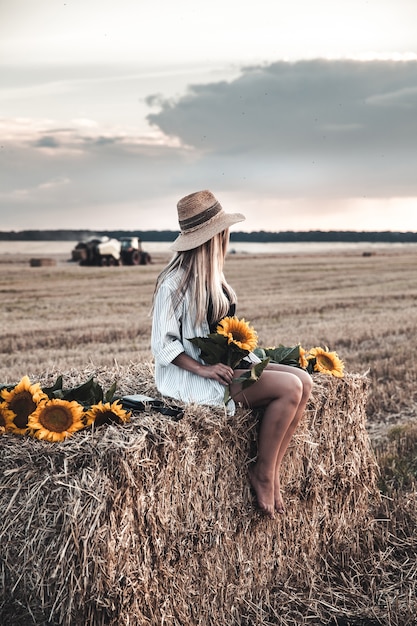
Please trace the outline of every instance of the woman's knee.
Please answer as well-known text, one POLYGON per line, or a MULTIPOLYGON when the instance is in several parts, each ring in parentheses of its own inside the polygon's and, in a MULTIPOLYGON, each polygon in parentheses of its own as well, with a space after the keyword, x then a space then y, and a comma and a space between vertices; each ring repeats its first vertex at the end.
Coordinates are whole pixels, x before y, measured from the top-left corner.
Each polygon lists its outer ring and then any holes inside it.
POLYGON ((298 406, 301 401, 304 392, 304 388, 303 383, 299 377, 295 375, 290 375, 287 381, 287 387, 285 395, 287 400, 296 406, 298 406))
POLYGON ((284 372, 289 373, 299 378, 302 384, 303 388, 303 394, 308 397, 310 395, 312 388, 312 379, 309 373, 301 368, 279 364, 271 363, 266 368, 276 372, 284 372))
POLYGON ((299 370, 299 373, 300 379, 302 383, 303 388, 303 392, 305 396, 309 397, 312 390, 312 387, 313 383, 312 378, 309 373, 303 370, 299 370))

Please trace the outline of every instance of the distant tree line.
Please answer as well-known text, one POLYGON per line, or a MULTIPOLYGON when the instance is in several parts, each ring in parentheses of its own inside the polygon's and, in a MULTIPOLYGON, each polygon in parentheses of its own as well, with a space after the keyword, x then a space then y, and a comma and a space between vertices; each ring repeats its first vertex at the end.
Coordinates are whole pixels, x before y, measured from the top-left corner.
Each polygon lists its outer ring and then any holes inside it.
MULTIPOLYGON (((369 242, 408 243, 417 242, 417 232, 369 231, 318 231, 282 231, 278 232, 258 231, 249 232, 235 231, 231 232, 231 242, 253 242, 257 243, 268 242, 369 242)), ((148 241, 171 242, 177 237, 179 231, 163 230, 134 231, 122 230, 101 231, 85 230, 24 230, 20 231, 0 231, 0 241, 82 241, 97 236, 105 236, 117 238, 137 236, 144 242, 148 241)))

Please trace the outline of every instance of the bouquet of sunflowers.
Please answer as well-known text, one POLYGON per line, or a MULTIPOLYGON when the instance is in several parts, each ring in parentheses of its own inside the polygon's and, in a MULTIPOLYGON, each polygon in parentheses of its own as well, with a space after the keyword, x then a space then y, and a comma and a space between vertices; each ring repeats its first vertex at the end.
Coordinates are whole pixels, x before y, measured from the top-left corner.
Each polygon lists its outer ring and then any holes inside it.
POLYGON ((29 435, 35 438, 55 442, 63 441, 74 433, 92 425, 98 426, 111 423, 122 424, 130 421, 130 412, 124 410, 119 400, 113 401, 116 384, 114 383, 105 395, 101 386, 91 378, 81 385, 64 390, 62 376, 59 376, 52 387, 41 387, 39 383, 31 384, 29 377, 25 375, 17 385, 6 385, 0 386, 0 433, 8 432, 19 435, 29 435))
MULTIPOLYGON (((200 349, 200 355, 204 362, 210 365, 221 363, 228 365, 234 369, 240 364, 242 360, 255 350, 258 340, 256 331, 251 326, 243 317, 240 321, 237 317, 224 317, 218 324, 215 332, 210 334, 206 337, 197 337, 188 339, 200 349)), ((246 388, 258 380, 270 359, 267 355, 255 363, 239 377, 234 379, 234 382, 242 382, 242 388, 246 388)), ((228 386, 225 391, 224 401, 226 405, 230 399, 230 390, 228 386)))
MULTIPOLYGON (((315 347, 307 351, 300 345, 289 347, 282 345, 266 348, 257 347, 258 338, 256 332, 244 318, 240 320, 236 317, 225 317, 218 324, 215 332, 210 334, 206 337, 197 337, 188 339, 200 349, 200 355, 204 362, 211 365, 218 363, 224 363, 235 369, 249 353, 253 353, 259 358, 259 362, 255 364, 233 381, 242 383, 242 388, 245 388, 257 381, 269 362, 288 365, 303 369, 310 373, 319 372, 341 378, 344 374, 344 365, 337 353, 326 348, 315 347)), ((227 386, 224 397, 225 405, 230 399, 230 390, 227 386)))

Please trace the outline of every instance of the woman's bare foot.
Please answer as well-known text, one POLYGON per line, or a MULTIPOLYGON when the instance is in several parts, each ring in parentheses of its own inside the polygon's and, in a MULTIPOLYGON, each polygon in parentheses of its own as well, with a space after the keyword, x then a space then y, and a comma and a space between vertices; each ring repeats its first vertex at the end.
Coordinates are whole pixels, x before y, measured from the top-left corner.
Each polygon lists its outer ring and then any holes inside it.
POLYGON ((252 486, 255 491, 259 508, 272 518, 275 517, 274 494, 274 486, 271 480, 259 477, 255 466, 254 466, 248 468, 249 479, 252 486))
POLYGON ((280 481, 279 476, 276 476, 274 487, 274 504, 276 512, 280 514, 284 514, 285 513, 285 509, 283 500, 280 487, 280 481))

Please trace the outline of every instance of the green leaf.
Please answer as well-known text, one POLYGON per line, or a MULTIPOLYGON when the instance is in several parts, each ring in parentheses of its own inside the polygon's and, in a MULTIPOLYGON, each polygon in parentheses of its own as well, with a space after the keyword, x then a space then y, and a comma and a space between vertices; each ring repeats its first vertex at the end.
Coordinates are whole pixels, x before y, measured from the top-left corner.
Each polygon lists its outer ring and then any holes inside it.
MULTIPOLYGON (((9 385, 11 384, 1 384, 0 387, 0 391, 5 390, 9 391, 13 390, 16 385, 15 384, 9 385)), ((2 400, 0 398, 0 404, 2 400)))
POLYGON ((228 386, 226 386, 223 399, 224 404, 227 405, 231 399, 230 391, 230 387, 228 386))
POLYGON ((105 402, 112 402, 116 388, 117 384, 115 381, 108 390, 105 395, 105 402))
POLYGON ((56 380, 52 387, 46 387, 42 388, 43 392, 48 395, 49 399, 58 398, 62 399, 62 397, 59 392, 62 392, 63 383, 63 379, 62 375, 59 375, 56 380))
POLYGON ((227 364, 231 366, 234 370, 243 358, 249 354, 249 351, 241 348, 232 342, 232 343, 228 344, 227 349, 228 353, 227 358, 227 364))
POLYGON ((306 370, 308 373, 312 374, 314 371, 314 367, 316 363, 316 358, 313 358, 308 360, 308 364, 306 370))
POLYGON ((203 361, 210 365, 221 363, 228 365, 234 368, 238 365, 243 358, 249 354, 249 351, 241 348, 231 341, 230 345, 226 336, 216 333, 212 333, 206 337, 198 337, 187 339, 200 349, 200 355, 203 361))
POLYGON ((240 382, 242 385, 242 390, 248 387, 257 381, 270 361, 270 357, 268 357, 259 363, 253 365, 251 369, 246 371, 237 378, 234 379, 234 382, 240 382))
POLYGON ((268 357, 264 359, 259 363, 255 364, 252 368, 251 371, 253 374, 253 376, 256 376, 256 380, 259 378, 266 367, 269 363, 270 362, 270 358, 268 357))
POLYGON ((228 348, 227 337, 213 333, 205 337, 198 337, 187 339, 194 345, 200 349, 200 356, 204 362, 211 365, 219 363, 227 363, 228 348))
POLYGON ((86 406, 97 404, 98 402, 103 401, 103 391, 101 386, 92 377, 84 383, 74 388, 63 391, 63 399, 70 401, 74 400, 86 406))
POLYGON ((261 359, 261 354, 263 354, 270 357, 271 362, 274 363, 282 364, 301 368, 299 360, 300 354, 300 345, 288 347, 281 344, 276 348, 266 348, 256 349, 255 352, 261 359))
POLYGON ((262 360, 266 358, 266 352, 264 348, 256 347, 253 352, 257 356, 262 360))
POLYGON ((61 389, 58 389, 54 391, 47 394, 50 399, 66 399, 65 396, 65 391, 61 389))

